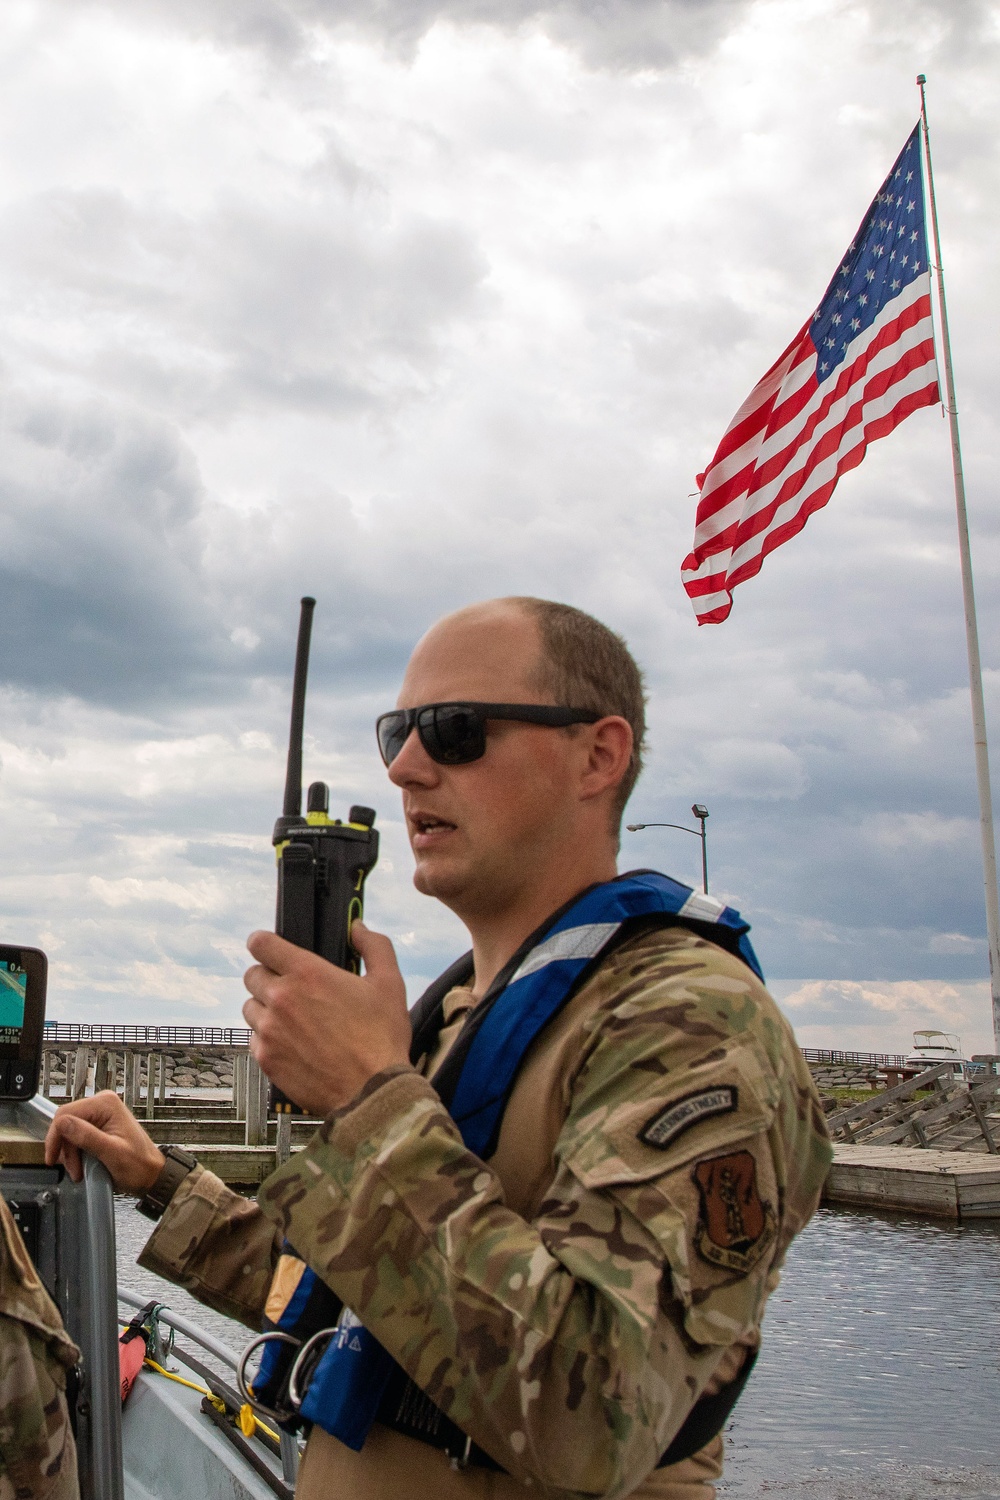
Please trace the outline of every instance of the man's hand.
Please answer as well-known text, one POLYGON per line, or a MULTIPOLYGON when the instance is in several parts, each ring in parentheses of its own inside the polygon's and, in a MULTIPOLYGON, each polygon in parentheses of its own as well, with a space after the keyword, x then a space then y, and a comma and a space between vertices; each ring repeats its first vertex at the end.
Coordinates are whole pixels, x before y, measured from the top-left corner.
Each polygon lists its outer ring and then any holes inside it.
POLYGON ((242 1012, 252 1032, 249 1048, 267 1076, 292 1100, 312 1115, 322 1117, 353 1099, 371 1077, 391 1065, 408 1064, 411 1035, 404 984, 390 940, 355 920, 351 930, 352 944, 364 961, 364 977, 340 969, 322 958, 266 931, 252 933, 247 949, 258 962, 243 976, 249 995, 242 1012))
POLYGON ((57 1111, 47 1134, 45 1146, 46 1163, 50 1165, 61 1163, 75 1182, 79 1182, 83 1174, 81 1151, 87 1151, 102 1162, 109 1172, 118 1191, 144 1193, 154 1184, 165 1163, 165 1158, 117 1095, 109 1090, 65 1105, 57 1111))

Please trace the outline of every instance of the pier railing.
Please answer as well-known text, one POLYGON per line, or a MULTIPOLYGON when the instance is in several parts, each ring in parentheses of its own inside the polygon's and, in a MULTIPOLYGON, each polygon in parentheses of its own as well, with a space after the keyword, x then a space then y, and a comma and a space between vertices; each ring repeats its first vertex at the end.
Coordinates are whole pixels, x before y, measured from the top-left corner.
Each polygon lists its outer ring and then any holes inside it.
POLYGON ((247 1027, 226 1027, 142 1024, 87 1023, 46 1021, 44 1031, 44 1042, 90 1043, 108 1045, 181 1045, 248 1046, 250 1033, 247 1027))
POLYGON ((808 1048, 800 1048, 801 1052, 807 1063, 898 1069, 906 1066, 906 1057, 901 1055, 808 1048))

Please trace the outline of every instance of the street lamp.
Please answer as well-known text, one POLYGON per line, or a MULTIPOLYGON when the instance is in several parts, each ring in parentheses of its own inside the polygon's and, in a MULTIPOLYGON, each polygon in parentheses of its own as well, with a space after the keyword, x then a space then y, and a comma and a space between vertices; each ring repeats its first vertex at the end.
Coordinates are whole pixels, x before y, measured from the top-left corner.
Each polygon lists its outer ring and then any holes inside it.
POLYGON ((653 823, 640 823, 626 825, 628 831, 633 832, 652 827, 666 827, 673 828, 693 834, 701 839, 702 852, 703 892, 708 895, 707 840, 706 820, 709 816, 708 808, 701 804, 693 804, 691 810, 700 823, 700 829, 693 829, 684 825, 657 822, 653 823))

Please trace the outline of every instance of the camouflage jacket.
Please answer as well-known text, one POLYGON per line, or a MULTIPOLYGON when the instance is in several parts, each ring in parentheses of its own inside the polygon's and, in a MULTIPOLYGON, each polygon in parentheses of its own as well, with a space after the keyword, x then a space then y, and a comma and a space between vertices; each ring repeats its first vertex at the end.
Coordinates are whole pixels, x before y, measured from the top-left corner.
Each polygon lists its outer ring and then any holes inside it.
POLYGON ((66 1371, 75 1365, 80 1354, 65 1332, 59 1312, 40 1281, 7 1204, 0 1197, 0 1500, 79 1500, 75 1447, 65 1397, 66 1371))
POLYGON ((791 1031, 761 984, 740 961, 682 927, 635 936, 615 950, 533 1045, 508 1105, 496 1154, 488 1163, 470 1154, 428 1080, 411 1067, 381 1073, 263 1185, 255 1209, 203 1172, 192 1173, 143 1253, 142 1264, 172 1277, 218 1308, 257 1325, 284 1235, 437 1404, 516 1479, 556 1495, 628 1495, 649 1475, 700 1394, 740 1367, 740 1351, 757 1344, 763 1308, 791 1240, 817 1205, 831 1153, 822 1110, 791 1031), (545 1170, 524 1169, 533 1151, 545 1170))

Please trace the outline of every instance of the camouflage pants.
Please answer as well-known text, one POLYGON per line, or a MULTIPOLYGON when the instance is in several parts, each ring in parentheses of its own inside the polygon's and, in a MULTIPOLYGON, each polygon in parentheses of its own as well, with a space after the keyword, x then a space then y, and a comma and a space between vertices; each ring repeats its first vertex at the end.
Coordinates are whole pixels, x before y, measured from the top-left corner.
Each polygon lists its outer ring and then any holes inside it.
MULTIPOLYGON (((353 1500, 442 1500, 524 1500, 525 1486, 507 1475, 483 1469, 455 1470, 442 1452, 376 1424, 361 1453, 354 1453, 318 1427, 312 1430, 297 1485, 296 1500, 328 1500, 335 1495, 349 1496, 353 1500)), ((723 1448, 721 1436, 716 1438, 691 1459, 655 1472, 634 1491, 630 1500, 714 1500, 714 1481, 721 1477, 723 1448)))

